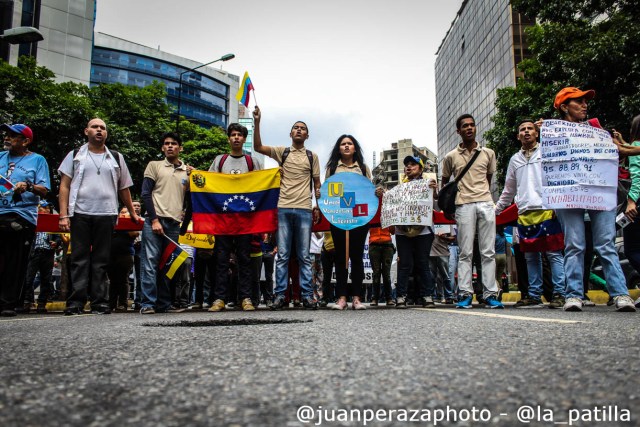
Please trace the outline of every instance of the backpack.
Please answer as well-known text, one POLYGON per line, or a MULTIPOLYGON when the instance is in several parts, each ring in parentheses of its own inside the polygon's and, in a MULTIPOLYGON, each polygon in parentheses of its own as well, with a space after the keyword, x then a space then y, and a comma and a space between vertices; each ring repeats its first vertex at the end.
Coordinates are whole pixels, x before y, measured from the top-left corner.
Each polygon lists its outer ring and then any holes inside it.
MULTIPOLYGON (((308 158, 310 166, 310 186, 313 191, 313 154, 310 150, 306 149, 306 154, 308 158)), ((286 147, 282 155, 282 160, 280 164, 281 168, 283 165, 290 153, 290 147, 286 147)))
MULTIPOLYGON (((247 163, 248 169, 249 171, 253 171, 254 167, 253 160, 251 156, 247 154, 244 154, 245 159, 247 163)), ((218 166, 218 172, 221 172, 224 164, 230 155, 228 154, 224 154, 221 159, 218 166)))

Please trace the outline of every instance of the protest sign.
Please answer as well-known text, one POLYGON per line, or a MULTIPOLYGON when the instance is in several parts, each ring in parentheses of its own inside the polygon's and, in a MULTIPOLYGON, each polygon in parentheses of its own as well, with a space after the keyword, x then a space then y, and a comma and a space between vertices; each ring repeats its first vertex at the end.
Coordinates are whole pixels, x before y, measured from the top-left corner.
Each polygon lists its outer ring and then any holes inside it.
POLYGON ((561 120, 545 120, 540 131, 541 168, 542 186, 542 204, 545 209, 572 209, 609 210, 617 205, 618 159, 618 150, 607 131, 586 124, 569 122, 561 120))
POLYGON ((328 178, 323 184, 320 190, 321 195, 318 204, 321 211, 328 221, 336 227, 347 231, 369 223, 376 213, 378 208, 379 200, 375 193, 375 187, 367 178, 360 174, 352 173, 339 173, 328 178))
POLYGON ((381 212, 381 226, 384 228, 394 225, 416 225, 431 226, 433 223, 432 215, 433 203, 433 194, 431 188, 429 188, 429 180, 421 179, 408 182, 397 186, 384 194, 381 212))

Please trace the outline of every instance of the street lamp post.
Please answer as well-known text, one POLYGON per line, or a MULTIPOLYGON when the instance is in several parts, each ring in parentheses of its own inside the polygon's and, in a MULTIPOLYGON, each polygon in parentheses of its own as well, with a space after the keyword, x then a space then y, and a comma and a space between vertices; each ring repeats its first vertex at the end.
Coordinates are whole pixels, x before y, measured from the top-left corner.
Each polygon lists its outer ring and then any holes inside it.
POLYGON ((5 30, 1 36, 0 34, 0 39, 10 44, 14 44, 31 43, 35 42, 42 41, 44 38, 40 31, 33 27, 18 27, 14 28, 5 30))
POLYGON ((182 94, 182 86, 183 78, 184 74, 194 71, 198 69, 212 64, 216 62, 223 61, 227 61, 235 58, 235 54, 226 54, 219 58, 208 63, 200 65, 196 67, 187 70, 180 73, 179 77, 178 98, 177 112, 176 123, 176 133, 179 133, 179 125, 181 104, 182 94))

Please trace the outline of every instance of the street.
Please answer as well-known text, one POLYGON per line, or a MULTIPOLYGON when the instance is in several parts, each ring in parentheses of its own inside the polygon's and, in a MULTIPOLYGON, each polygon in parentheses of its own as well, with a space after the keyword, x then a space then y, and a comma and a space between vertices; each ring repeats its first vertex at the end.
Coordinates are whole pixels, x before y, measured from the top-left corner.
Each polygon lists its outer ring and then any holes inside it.
POLYGON ((193 312, 144 316, 132 313, 64 317, 60 314, 30 315, 0 321, 0 383, 0 426, 245 426, 362 425, 526 425, 527 417, 531 425, 639 425, 640 398, 638 313, 617 313, 611 308, 602 305, 577 314, 550 309, 458 310, 450 308, 395 310, 382 307, 362 311, 302 310, 209 313, 193 312))

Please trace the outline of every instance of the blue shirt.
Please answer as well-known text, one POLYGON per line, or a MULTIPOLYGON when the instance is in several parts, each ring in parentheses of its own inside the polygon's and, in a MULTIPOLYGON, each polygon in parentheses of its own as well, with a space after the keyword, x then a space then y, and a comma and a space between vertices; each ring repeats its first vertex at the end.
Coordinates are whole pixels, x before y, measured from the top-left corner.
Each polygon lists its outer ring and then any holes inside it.
MULTIPOLYGON (((20 157, 11 156, 8 151, 0 152, 0 174, 14 184, 21 182, 30 182, 34 184, 43 186, 50 190, 49 168, 44 157, 33 152, 27 155, 20 157)), ((0 215, 4 215, 10 213, 16 213, 30 222, 35 225, 37 221, 37 208, 40 201, 40 197, 31 192, 25 192, 21 194, 22 201, 13 202, 13 191, 10 191, 0 197, 0 215)))

